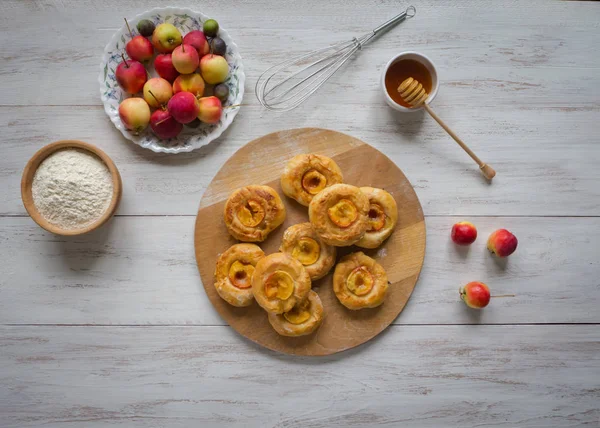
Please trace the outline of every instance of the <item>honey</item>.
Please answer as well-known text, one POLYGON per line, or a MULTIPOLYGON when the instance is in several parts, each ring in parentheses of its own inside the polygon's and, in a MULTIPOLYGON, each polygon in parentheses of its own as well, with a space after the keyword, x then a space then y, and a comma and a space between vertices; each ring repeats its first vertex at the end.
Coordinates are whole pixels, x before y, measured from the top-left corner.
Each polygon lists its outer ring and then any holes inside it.
POLYGON ((405 59, 392 64, 385 74, 385 84, 386 90, 390 97, 397 103, 405 107, 410 108, 411 106, 403 100, 397 90, 401 83, 407 78, 412 77, 423 85, 423 87, 427 93, 431 93, 432 87, 432 78, 430 73, 426 66, 417 61, 409 59, 405 59))

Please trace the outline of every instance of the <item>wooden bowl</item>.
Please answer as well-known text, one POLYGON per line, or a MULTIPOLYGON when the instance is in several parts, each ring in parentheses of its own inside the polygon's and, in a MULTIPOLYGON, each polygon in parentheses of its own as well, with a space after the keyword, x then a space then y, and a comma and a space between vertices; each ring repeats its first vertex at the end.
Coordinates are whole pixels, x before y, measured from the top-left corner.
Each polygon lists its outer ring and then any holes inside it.
POLYGON ((104 152, 98 148, 90 144, 76 140, 62 140, 50 144, 44 147, 34 154, 32 158, 28 161, 23 173, 21 183, 21 194, 24 206, 30 216, 39 226, 48 231, 57 235, 70 236, 81 235, 96 230, 107 222, 114 214, 122 196, 122 182, 118 169, 110 157, 104 152), (105 213, 95 222, 81 229, 63 229, 48 222, 39 212, 34 203, 32 193, 32 184, 35 173, 41 162, 54 152, 67 148, 77 148, 91 153, 99 157, 106 165, 111 173, 113 185, 113 191, 111 203, 105 213))

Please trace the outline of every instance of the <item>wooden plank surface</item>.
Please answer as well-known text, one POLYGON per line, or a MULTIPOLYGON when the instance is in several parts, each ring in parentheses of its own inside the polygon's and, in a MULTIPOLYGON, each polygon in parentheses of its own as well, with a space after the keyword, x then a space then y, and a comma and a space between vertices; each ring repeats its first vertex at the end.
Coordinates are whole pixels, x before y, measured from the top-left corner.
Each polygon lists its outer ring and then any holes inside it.
POLYGON ((125 17, 167 4, 159 0, 4 0, 0 8, 0 121, 3 151, 0 162, 0 427, 128 426, 160 427, 267 426, 285 427, 450 426, 555 427, 600 426, 599 242, 600 238, 600 144, 600 2, 467 0, 458 2, 418 1, 417 16, 365 48, 300 109, 276 115, 258 108, 253 84, 264 69, 298 53, 365 33, 410 4, 387 0, 178 1, 177 6, 190 7, 218 19, 240 47, 247 75, 245 106, 223 138, 194 153, 175 156, 156 155, 124 140, 102 111, 96 82, 102 49, 125 17), (403 313, 381 337, 355 350, 325 359, 288 358, 256 347, 230 330, 208 303, 194 262, 193 226, 200 199, 216 172, 235 151, 251 140, 273 131, 299 127, 324 127, 347 133, 374 146, 398 164, 416 189, 427 221, 427 250, 421 278, 403 313), (47 234, 26 217, 19 195, 20 174, 29 157, 45 143, 68 138, 85 140, 108 152, 120 169, 125 189, 118 216, 106 227, 89 236, 67 239, 47 234), (437 65, 441 86, 433 108, 472 148, 499 171, 491 187, 482 180, 470 160, 433 121, 423 115, 400 115, 387 108, 379 90, 379 74, 389 58, 406 49, 426 53, 437 65), (494 294, 516 294, 515 298, 495 299, 483 312, 468 311, 458 299, 457 286, 472 280, 486 280, 494 294), (489 233, 501 226, 513 231, 520 240, 517 253, 502 264, 488 255, 483 245, 489 233), (468 250, 458 251, 449 240, 450 225, 467 218, 479 228, 479 240, 468 250))
POLYGON ((66 138, 75 138, 97 145, 113 159, 121 173, 123 181, 123 198, 118 213, 126 215, 195 215, 204 190, 223 163, 239 148, 254 138, 282 129, 312 126, 327 128, 350 134, 374 146, 395 161, 415 187, 426 215, 600 215, 600 170, 596 164, 600 156, 598 111, 520 110, 473 107, 459 110, 435 109, 472 148, 497 169, 498 175, 491 186, 483 180, 476 165, 434 121, 416 113, 410 116, 396 116, 374 93, 367 119, 362 108, 333 108, 324 115, 316 111, 305 115, 300 112, 279 117, 254 107, 243 109, 223 138, 191 154, 158 155, 127 142, 112 125, 100 107, 28 107, 18 108, 0 107, 0 116, 6 126, 3 132, 3 146, 10 155, 0 159, 0 213, 7 215, 25 215, 19 192, 20 176, 25 164, 38 148, 50 142, 66 138))
POLYGON ((240 46, 248 76, 246 103, 232 127, 221 140, 191 155, 158 156, 130 144, 114 129, 100 106, 96 81, 102 49, 121 20, 115 18, 115 11, 127 16, 163 3, 156 1, 119 2, 112 0, 104 2, 0 2, 0 34, 10 39, 17 30, 28 35, 2 47, 3 58, 0 109, 4 146, 12 155, 0 161, 0 214, 24 215, 16 188, 23 165, 39 146, 58 139, 78 138, 98 145, 113 157, 123 174, 125 195, 120 214, 193 215, 209 180, 234 151, 250 140, 280 129, 310 126, 330 128, 353 135, 375 146, 396 161, 418 190, 426 215, 600 215, 599 170, 595 164, 600 155, 596 136, 600 134, 600 88, 597 77, 600 66, 600 37, 594 17, 600 14, 598 4, 536 1, 498 4, 488 1, 474 1, 440 6, 438 2, 419 2, 417 16, 367 47, 311 100, 292 113, 274 114, 258 108, 252 84, 263 70, 289 56, 289 51, 305 52, 330 40, 337 41, 359 34, 398 10, 397 2, 345 2, 342 8, 335 2, 302 7, 295 18, 293 2, 280 2, 265 15, 265 1, 254 3, 220 2, 218 9, 205 11, 221 19, 240 46), (471 147, 498 170, 497 186, 486 186, 469 159, 432 120, 421 115, 398 115, 385 106, 379 87, 379 73, 389 58, 406 48, 424 51, 436 61, 442 86, 434 104, 437 111, 471 147), (64 40, 63 32, 52 26, 57 19, 77 43, 77 48, 64 40), (44 62, 44 67, 32 67, 31 57, 44 62), (42 35, 58 32, 60 41, 42 35), (289 31, 289 37, 281 37, 281 31, 289 31))
MULTIPOLYGON (((91 235, 70 239, 49 235, 27 218, 0 218, 0 257, 4 266, 0 284, 0 324, 133 324, 224 325, 205 295, 195 262, 193 242, 194 217, 117 217, 104 228, 91 235)), ((452 224, 463 219, 458 217, 427 217, 427 251, 419 282, 396 324, 600 323, 598 280, 598 243, 600 239, 600 218, 532 218, 526 217, 470 218, 478 227, 479 238, 472 247, 464 250, 456 248, 449 237, 452 224), (466 311, 459 299, 457 287, 473 280, 484 280, 495 294, 516 294, 515 298, 496 299, 482 312, 466 311), (512 230, 520 241, 517 252, 503 263, 491 257, 485 248, 485 241, 491 232, 502 226, 512 230)))
POLYGON ((396 326, 367 344, 338 356, 311 358, 288 357, 258 348, 226 327, 21 327, 0 327, 0 373, 0 410, 3 428, 42 426, 49 428, 70 426, 179 427, 263 426, 274 427, 335 427, 418 426, 426 427, 468 426, 568 427, 597 426, 599 420, 600 341, 595 326, 396 326))
MULTIPOLYGON (((600 36, 597 30, 598 5, 582 2, 514 1, 474 0, 441 4, 434 0, 416 2, 417 15, 364 49, 333 87, 329 87, 329 94, 351 96, 353 91, 339 91, 344 88, 360 89, 354 103, 364 103, 363 90, 376 90, 377 81, 366 78, 400 50, 416 50, 433 55, 436 65, 443 67, 442 80, 447 70, 460 72, 460 81, 476 72, 489 79, 490 70, 501 69, 502 79, 522 89, 535 87, 541 74, 549 79, 556 67, 585 70, 599 67, 597 55, 600 36), (508 78, 523 68, 533 69, 532 81, 508 78)), ((3 105, 99 105, 99 98, 96 82, 101 54, 112 33, 122 25, 122 17, 131 17, 147 9, 167 6, 162 0, 104 1, 49 0, 42 2, 27 0, 6 0, 0 3, 0 34, 5 38, 14 38, 15 31, 27 34, 27 38, 3 46, 3 105), (23 82, 37 82, 44 86, 44 93, 23 82), (35 67, 41 61, 45 67, 35 67)), ((263 70, 290 57, 290 51, 307 52, 318 47, 364 34, 403 10, 410 2, 358 0, 322 2, 317 0, 304 1, 284 0, 274 3, 268 0, 248 1, 224 1, 213 4, 183 0, 176 5, 200 9, 204 14, 215 17, 230 34, 240 48, 249 80, 248 88, 263 70)), ((584 98, 596 105, 598 89, 591 93, 576 93, 571 95, 584 98)), ((577 103, 563 98, 560 103, 569 107, 577 103)), ((569 80, 563 90, 582 83, 569 80)), ((492 89, 503 82, 492 82, 492 89)), ((493 105, 497 100, 489 99, 488 104, 493 105)))

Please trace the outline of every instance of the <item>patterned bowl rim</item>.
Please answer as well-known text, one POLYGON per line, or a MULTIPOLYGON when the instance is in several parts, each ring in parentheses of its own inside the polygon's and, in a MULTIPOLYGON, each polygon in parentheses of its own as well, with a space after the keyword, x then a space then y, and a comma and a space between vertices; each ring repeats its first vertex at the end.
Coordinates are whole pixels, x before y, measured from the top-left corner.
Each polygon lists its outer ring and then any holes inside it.
MULTIPOLYGON (((202 139, 194 140, 196 143, 174 147, 169 147, 158 144, 153 144, 143 145, 138 137, 132 134, 123 126, 118 117, 111 114, 110 107, 104 93, 104 67, 109 61, 109 53, 116 44, 119 38, 125 30, 125 24, 120 29, 114 32, 110 40, 104 49, 102 59, 100 65, 100 73, 98 79, 101 98, 105 112, 113 124, 121 133, 125 138, 142 147, 153 151, 157 153, 164 153, 173 154, 189 152, 209 144, 216 139, 220 137, 225 130, 229 127, 237 115, 239 108, 234 108, 218 128, 216 128, 202 139), (200 140, 201 144, 197 143, 200 140)), ((229 41, 227 45, 231 48, 233 61, 238 65, 238 93, 234 103, 241 104, 244 95, 245 83, 245 74, 242 59, 237 45, 229 35, 226 30, 219 25, 219 32, 222 32, 229 41)), ((147 18, 154 14, 176 13, 194 15, 199 17, 201 21, 205 21, 210 18, 200 12, 187 8, 164 7, 164 8, 157 7, 143 12, 127 20, 133 22, 147 18)), ((159 141, 157 137, 155 139, 159 141)))

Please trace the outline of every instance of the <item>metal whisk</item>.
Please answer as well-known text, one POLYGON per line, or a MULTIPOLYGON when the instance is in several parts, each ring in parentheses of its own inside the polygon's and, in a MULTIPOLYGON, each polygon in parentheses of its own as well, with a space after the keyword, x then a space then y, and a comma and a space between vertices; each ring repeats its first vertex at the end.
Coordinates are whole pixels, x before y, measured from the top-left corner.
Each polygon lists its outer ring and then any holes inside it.
POLYGON ((353 54, 374 37, 408 18, 414 17, 417 9, 413 6, 409 6, 405 11, 394 17, 368 33, 360 37, 333 45, 304 54, 267 69, 258 79, 255 88, 256 95, 260 103, 267 109, 277 111, 287 111, 297 107, 321 87, 353 54))

